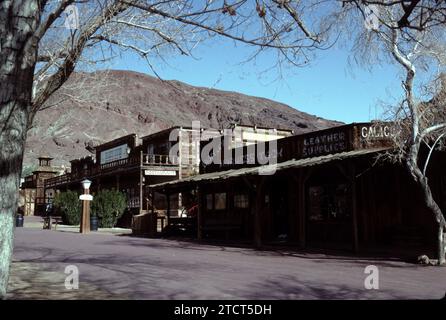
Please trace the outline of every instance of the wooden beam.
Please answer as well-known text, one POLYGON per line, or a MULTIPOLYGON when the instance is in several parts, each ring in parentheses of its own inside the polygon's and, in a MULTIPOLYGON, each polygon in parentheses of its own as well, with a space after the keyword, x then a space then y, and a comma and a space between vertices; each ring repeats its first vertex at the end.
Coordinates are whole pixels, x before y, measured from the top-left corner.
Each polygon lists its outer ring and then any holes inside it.
POLYGON ((202 204, 202 197, 201 199, 202 194, 199 186, 198 185, 196 189, 197 205, 197 238, 198 240, 202 240, 202 215, 203 211, 202 204))
POLYGON ((254 216, 254 244, 256 248, 260 248, 262 244, 262 231, 263 225, 262 221, 263 216, 262 211, 264 203, 264 185, 266 180, 266 176, 259 176, 255 190, 256 191, 252 193, 254 201, 252 208, 254 216))
POLYGON ((155 213, 154 202, 155 204, 155 192, 153 188, 151 191, 151 212, 153 216, 155 213))
POLYGON ((306 246, 306 214, 305 191, 305 169, 301 169, 300 171, 299 169, 298 180, 298 200, 299 224, 299 244, 301 248, 305 248, 306 246))
POLYGON ((170 215, 170 193, 167 193, 166 196, 167 206, 167 210, 166 214, 168 222, 168 224, 169 226, 171 222, 170 215))
POLYGON ((355 165, 353 162, 349 162, 348 167, 349 165, 350 178, 352 190, 352 220, 353 242, 353 250, 355 253, 358 252, 359 248, 358 225, 357 201, 357 188, 355 172, 356 170, 355 165))
POLYGON ((182 178, 182 149, 183 145, 182 132, 182 126, 179 130, 178 135, 178 144, 179 148, 178 155, 178 179, 181 180, 182 178))
POLYGON ((139 192, 139 213, 141 214, 143 210, 143 176, 144 170, 142 169, 143 161, 143 152, 141 149, 140 154, 140 166, 139 173, 140 171, 139 192))

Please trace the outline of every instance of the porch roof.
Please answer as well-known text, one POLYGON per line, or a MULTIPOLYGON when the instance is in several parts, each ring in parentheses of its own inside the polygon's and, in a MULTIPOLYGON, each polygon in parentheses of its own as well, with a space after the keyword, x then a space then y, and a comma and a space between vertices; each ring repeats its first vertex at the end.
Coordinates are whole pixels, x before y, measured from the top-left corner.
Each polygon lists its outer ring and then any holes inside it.
POLYGON ((149 187, 160 190, 164 188, 168 189, 179 188, 190 185, 206 182, 210 182, 218 180, 225 180, 238 177, 252 175, 266 175, 273 170, 275 170, 275 172, 287 169, 308 167, 312 166, 319 165, 338 160, 343 160, 374 153, 377 153, 391 149, 387 147, 380 148, 362 149, 308 158, 300 159, 294 159, 272 165, 265 165, 253 167, 228 170, 202 174, 179 180, 170 181, 152 185, 149 187))

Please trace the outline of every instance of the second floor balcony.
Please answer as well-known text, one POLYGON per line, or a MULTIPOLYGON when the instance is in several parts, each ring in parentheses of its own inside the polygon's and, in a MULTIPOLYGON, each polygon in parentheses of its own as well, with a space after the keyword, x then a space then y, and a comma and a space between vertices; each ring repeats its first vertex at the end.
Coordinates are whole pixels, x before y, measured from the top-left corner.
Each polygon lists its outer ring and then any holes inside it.
POLYGON ((68 173, 45 180, 45 188, 50 188, 56 186, 65 184, 80 180, 86 177, 95 177, 104 174, 109 174, 113 172, 124 171, 137 168, 144 169, 146 168, 164 170, 168 168, 172 169, 178 167, 178 158, 167 155, 147 154, 141 154, 141 155, 125 158, 101 164, 94 164, 94 165, 75 172, 68 173))

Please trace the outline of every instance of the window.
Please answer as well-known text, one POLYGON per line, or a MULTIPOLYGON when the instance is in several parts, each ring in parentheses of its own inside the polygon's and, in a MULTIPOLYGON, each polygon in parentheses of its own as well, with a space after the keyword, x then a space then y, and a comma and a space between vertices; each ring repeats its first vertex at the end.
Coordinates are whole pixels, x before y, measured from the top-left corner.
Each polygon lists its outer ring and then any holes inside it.
POLYGON ((101 152, 100 156, 101 160, 100 163, 103 164, 118 160, 124 159, 128 157, 127 148, 127 144, 123 144, 123 145, 118 146, 101 152))
POLYGON ((226 193, 215 193, 215 210, 222 210, 226 209, 226 193))
POLYGON ((147 152, 149 155, 153 155, 154 153, 154 146, 152 143, 148 145, 147 152))
POLYGON ((309 221, 345 221, 350 219, 350 205, 348 201, 349 196, 348 189, 346 184, 341 184, 337 185, 326 185, 310 187, 309 190, 309 221))
POLYGON ((244 194, 237 194, 235 195, 234 196, 234 207, 237 208, 248 208, 249 206, 249 200, 248 195, 244 194))
POLYGON ((207 194, 206 197, 206 209, 209 210, 213 210, 213 195, 211 194, 207 194))

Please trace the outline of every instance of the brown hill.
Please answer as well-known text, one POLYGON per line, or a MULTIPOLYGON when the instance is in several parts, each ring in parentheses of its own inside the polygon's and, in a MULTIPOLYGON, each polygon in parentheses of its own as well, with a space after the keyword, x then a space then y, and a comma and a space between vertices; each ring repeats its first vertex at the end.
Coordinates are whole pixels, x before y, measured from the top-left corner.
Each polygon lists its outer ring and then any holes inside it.
POLYGON ((60 90, 52 96, 45 109, 37 114, 33 128, 29 131, 25 156, 25 165, 29 170, 39 155, 45 154, 55 157, 54 163, 68 165, 69 160, 90 154, 84 147, 96 145, 130 133, 145 135, 176 125, 191 126, 192 120, 201 120, 201 127, 225 128, 231 123, 237 123, 291 129, 298 133, 321 129, 341 124, 340 122, 326 120, 294 109, 284 104, 267 99, 249 96, 238 93, 192 86, 178 81, 163 81, 145 74, 126 71, 109 70, 92 73, 75 73, 60 90))

